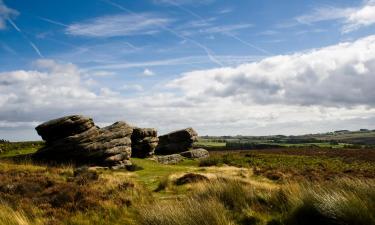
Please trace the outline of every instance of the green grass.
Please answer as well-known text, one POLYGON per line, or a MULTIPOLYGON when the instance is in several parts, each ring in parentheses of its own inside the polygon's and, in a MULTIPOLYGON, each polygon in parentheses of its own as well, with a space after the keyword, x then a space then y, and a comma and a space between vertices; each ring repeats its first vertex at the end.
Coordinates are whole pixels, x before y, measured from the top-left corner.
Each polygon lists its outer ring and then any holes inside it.
POLYGON ((1 148, 0 154, 0 158, 6 158, 21 155, 30 154, 35 152, 40 148, 43 146, 43 142, 12 142, 10 143, 0 143, 0 150, 1 148))
POLYGON ((132 158, 131 161, 138 166, 142 167, 144 169, 133 172, 137 175, 137 179, 146 185, 147 189, 154 190, 158 187, 160 181, 169 175, 173 173, 186 172, 191 172, 199 169, 197 168, 198 164, 198 161, 186 160, 176 165, 167 165, 161 164, 151 160, 145 159, 132 158))

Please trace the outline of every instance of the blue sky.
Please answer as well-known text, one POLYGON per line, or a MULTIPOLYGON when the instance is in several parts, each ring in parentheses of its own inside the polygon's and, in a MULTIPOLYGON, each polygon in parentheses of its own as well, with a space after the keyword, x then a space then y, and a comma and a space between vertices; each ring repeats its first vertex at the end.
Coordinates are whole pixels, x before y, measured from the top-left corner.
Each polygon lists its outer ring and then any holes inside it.
POLYGON ((0 95, 3 99, 0 103, 0 134, 10 139, 37 139, 32 128, 36 123, 70 113, 87 114, 103 125, 122 119, 138 125, 156 127, 162 132, 193 125, 202 134, 246 134, 253 135, 262 134, 319 132, 342 128, 375 127, 373 76, 375 20, 375 1, 371 0, 290 0, 286 1, 266 0, 259 1, 189 0, 79 0, 50 1, 44 0, 0 0, 0 95), (306 87, 320 88, 323 95, 312 90, 308 92, 306 87), (356 96, 341 94, 349 89, 356 96), (272 73, 268 73, 262 66, 273 68, 272 73), (347 53, 352 59, 343 58, 347 53), (309 129, 300 123, 309 124, 309 129), (327 57, 326 62, 318 61, 327 57), (348 82, 352 82, 349 87, 345 86, 348 82), (304 61, 314 56, 313 60, 304 61), (351 64, 354 69, 348 69, 351 64))

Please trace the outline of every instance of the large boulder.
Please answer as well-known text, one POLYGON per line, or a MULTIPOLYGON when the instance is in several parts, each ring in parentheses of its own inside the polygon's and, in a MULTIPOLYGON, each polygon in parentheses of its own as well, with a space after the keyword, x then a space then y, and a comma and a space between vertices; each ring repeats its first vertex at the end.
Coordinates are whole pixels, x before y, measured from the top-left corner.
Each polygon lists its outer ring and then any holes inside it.
POLYGON ((153 155, 156 147, 158 144, 158 140, 157 133, 156 129, 150 128, 134 128, 133 131, 131 138, 132 144, 132 157, 144 158, 149 157, 153 155))
POLYGON ((184 129, 172 132, 165 135, 159 136, 159 142, 157 147, 156 148, 155 153, 160 154, 164 155, 178 153, 186 151, 192 148, 194 142, 197 141, 198 135, 196 131, 191 128, 188 128, 184 129))
POLYGON ((131 164, 129 160, 131 155, 131 136, 134 128, 124 122, 117 122, 109 126, 102 128, 96 127, 91 118, 78 115, 73 115, 49 121, 36 127, 38 134, 46 141, 46 145, 35 153, 33 157, 36 159, 87 164, 88 163, 103 166, 118 168, 124 167, 131 164))

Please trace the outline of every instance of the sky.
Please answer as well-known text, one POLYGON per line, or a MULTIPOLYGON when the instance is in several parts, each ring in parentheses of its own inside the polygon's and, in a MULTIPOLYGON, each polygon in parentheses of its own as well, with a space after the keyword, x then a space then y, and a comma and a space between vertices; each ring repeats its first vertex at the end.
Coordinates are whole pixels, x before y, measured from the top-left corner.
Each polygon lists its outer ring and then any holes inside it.
POLYGON ((92 117, 100 127, 122 120, 136 126, 157 128, 160 134, 187 127, 193 127, 201 135, 245 135, 302 134, 325 132, 342 129, 356 130, 362 128, 375 129, 375 0, 136 0, 32 0, 0 0, 0 139, 16 140, 39 140, 34 127, 47 120, 71 114, 80 114, 92 117))

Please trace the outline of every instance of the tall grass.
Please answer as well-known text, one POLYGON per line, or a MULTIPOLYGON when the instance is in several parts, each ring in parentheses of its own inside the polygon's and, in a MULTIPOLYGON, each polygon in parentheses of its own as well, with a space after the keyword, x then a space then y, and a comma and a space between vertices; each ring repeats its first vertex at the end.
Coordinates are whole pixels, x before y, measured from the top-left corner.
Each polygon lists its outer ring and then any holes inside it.
POLYGON ((36 220, 33 221, 29 219, 26 215, 26 214, 21 211, 16 211, 13 209, 4 204, 0 204, 0 224, 3 225, 40 225, 42 224, 40 221, 36 220))
MULTIPOLYGON (((143 224, 196 224, 188 219, 193 218, 203 224, 206 224, 200 220, 200 216, 211 218, 219 215, 215 212, 221 212, 223 216, 227 210, 225 220, 231 219, 237 224, 270 224, 303 225, 317 224, 328 225, 371 225, 375 224, 375 185, 373 181, 355 180, 346 179, 328 183, 323 183, 315 184, 306 182, 302 184, 290 183, 284 185, 279 189, 270 189, 266 187, 255 187, 245 182, 233 179, 219 179, 215 181, 197 184, 192 198, 187 201, 182 201, 159 205, 148 211, 142 210, 143 224), (204 208, 204 213, 196 213, 204 208), (150 221, 158 221, 153 223, 150 221)), ((219 221, 224 218, 219 217, 219 221)), ((213 224, 218 224, 215 220, 213 224)))
POLYGON ((322 224, 333 225, 339 224, 358 225, 368 225, 375 224, 375 186, 373 182, 358 180, 346 180, 348 179, 338 181, 333 184, 325 185, 310 186, 304 185, 297 194, 298 197, 294 196, 290 197, 291 206, 289 210, 284 216, 283 220, 285 224, 296 225, 322 224))
POLYGON ((235 224, 228 218, 226 209, 219 202, 213 199, 202 201, 192 198, 182 200, 177 200, 161 202, 157 202, 152 205, 143 206, 139 207, 138 212, 139 225, 226 225, 235 224))

